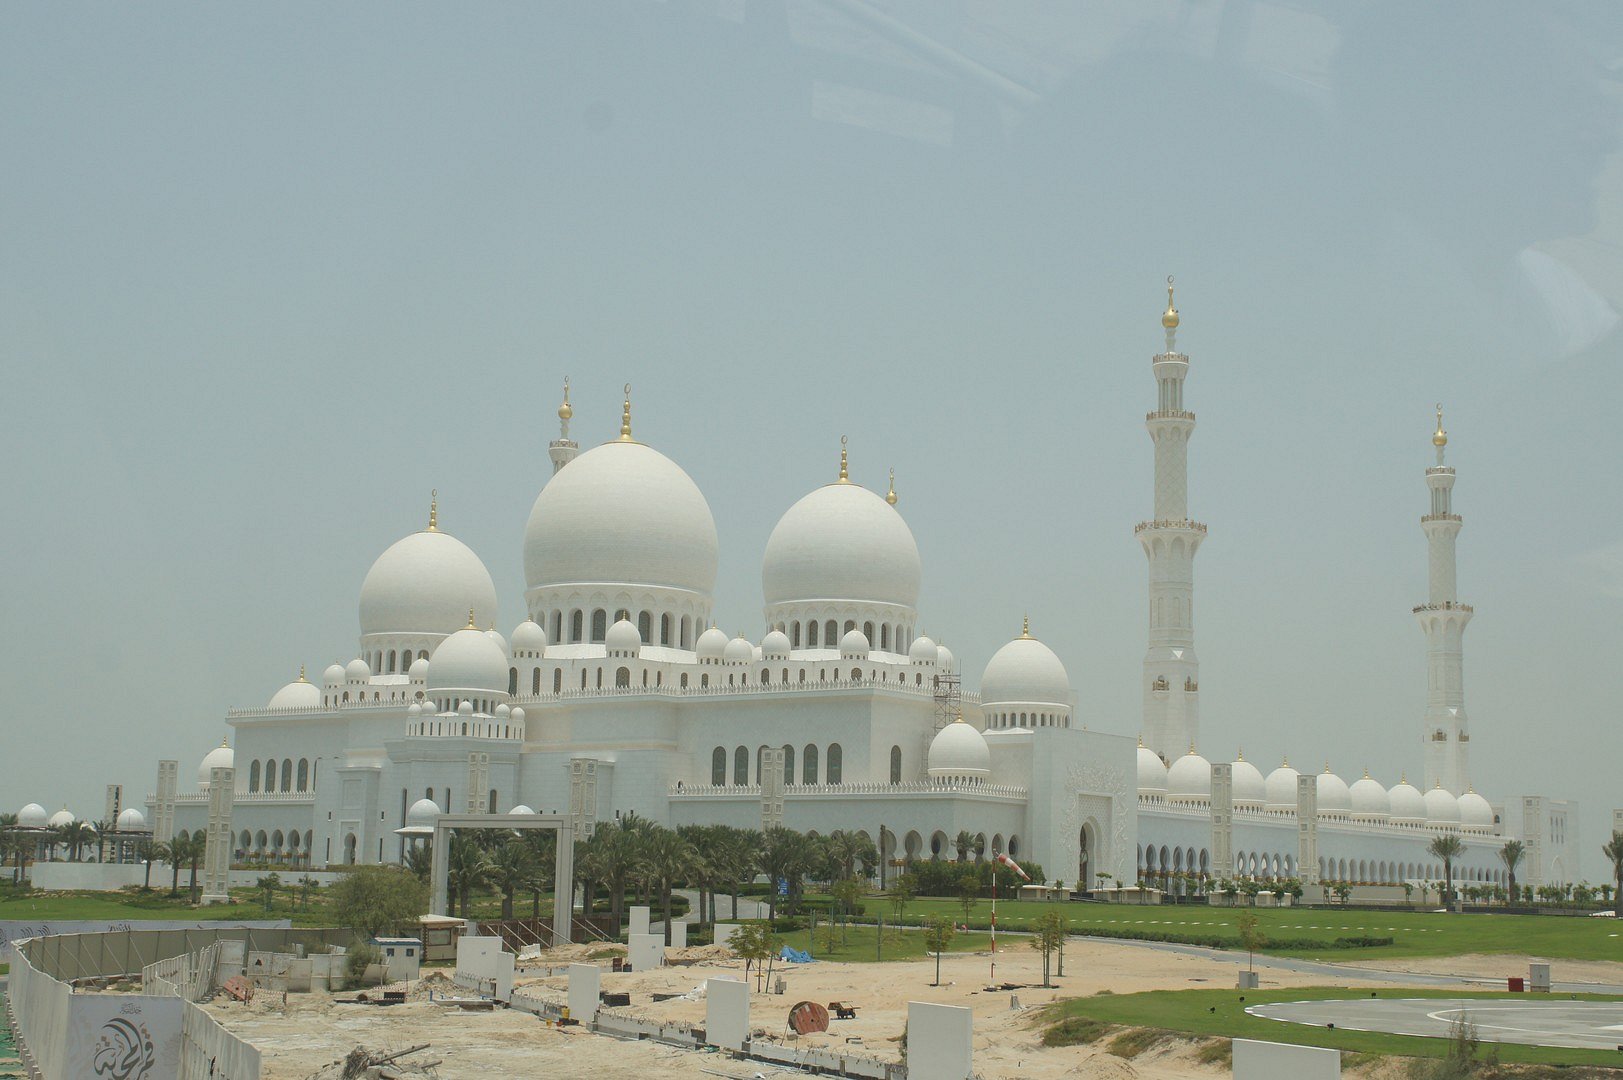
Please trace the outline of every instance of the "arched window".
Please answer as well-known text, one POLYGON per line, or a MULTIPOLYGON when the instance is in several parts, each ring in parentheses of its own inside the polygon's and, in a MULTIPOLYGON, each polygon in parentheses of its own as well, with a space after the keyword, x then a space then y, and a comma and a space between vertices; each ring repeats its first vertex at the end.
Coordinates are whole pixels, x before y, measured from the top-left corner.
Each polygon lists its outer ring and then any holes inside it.
POLYGON ((264 783, 264 790, 268 793, 273 793, 277 790, 276 783, 277 778, 276 769, 276 763, 274 759, 268 759, 265 764, 264 783))
POLYGON ((248 783, 248 791, 251 793, 257 793, 260 789, 261 766, 258 760, 254 760, 250 765, 248 783))
POLYGON ((583 640, 583 613, 579 609, 571 613, 570 632, 570 636, 569 640, 573 643, 577 643, 583 640))
POLYGON ((562 642, 562 610, 553 611, 551 636, 550 641, 555 644, 562 642))
POLYGON ((580 689, 583 690, 587 689, 588 685, 588 673, 586 669, 582 668, 580 674, 580 689))
POLYGON ((679 687, 683 689, 688 688, 689 676, 687 672, 682 672, 680 675, 679 687))
POLYGON ((827 783, 832 785, 842 783, 842 773, 843 753, 840 744, 834 743, 829 746, 827 754, 827 783))
POLYGON ((809 744, 804 748, 803 757, 803 784, 812 785, 818 783, 818 750, 814 744, 809 744))
POLYGON ((740 786, 747 784, 748 780, 748 770, 749 762, 747 748, 739 745, 734 752, 734 784, 740 786))
POLYGON ((516 667, 510 668, 508 692, 510 696, 517 696, 518 692, 518 672, 516 667))
POLYGON ((889 651, 890 647, 890 628, 889 624, 883 624, 880 629, 880 646, 883 651, 889 651))
POLYGON ((597 609, 592 613, 591 634, 591 641, 595 643, 604 641, 606 636, 607 622, 607 612, 602 609, 597 609))
POLYGON ((541 694, 541 672, 538 666, 532 669, 532 694, 537 695, 541 694))
POLYGON ((801 668, 798 673, 798 683, 804 684, 806 680, 806 669, 801 668))
MULTIPOLYGON (((554 670, 553 693, 557 694, 561 693, 562 673, 562 669, 558 668, 554 670)), ((539 679, 539 669, 537 675, 539 679)))
POLYGON ((791 745, 786 744, 783 748, 784 756, 784 781, 786 785, 795 783, 795 748, 791 745))
POLYGON ((615 686, 619 688, 630 688, 630 673, 627 667, 622 666, 617 669, 615 677, 615 686))
POLYGON ((898 744, 890 750, 890 783, 895 784, 901 783, 902 771, 902 750, 898 744))
POLYGON ((596 671, 595 687, 601 689, 603 685, 603 668, 599 667, 596 671))
POLYGON ((807 646, 810 648, 817 648, 819 644, 819 625, 816 621, 812 621, 807 624, 807 646))
POLYGON ((687 649, 691 647, 691 632, 692 620, 691 616, 683 616, 680 622, 680 648, 687 649))
POLYGON ((837 646, 839 635, 837 622, 831 619, 826 621, 824 625, 824 640, 827 647, 832 649, 837 646))
POLYGON ((300 759, 297 768, 297 790, 301 792, 309 791, 308 759, 300 759))
POLYGON ((498 793, 496 789, 490 789, 489 794, 489 800, 487 803, 487 813, 494 814, 498 812, 498 801, 497 797, 498 793))
POLYGON ((760 677, 760 682, 764 685, 770 684, 770 673, 769 669, 762 669, 760 677))
POLYGON ((790 631, 791 641, 792 648, 799 648, 801 644, 801 623, 797 621, 791 625, 790 631))
POLYGON ((701 673, 701 688, 708 688, 709 684, 709 677, 708 673, 701 673))
POLYGON ((652 616, 650 612, 644 611, 639 614, 637 623, 640 639, 645 644, 652 643, 652 616))
POLYGON ((864 623, 863 630, 864 635, 872 646, 875 636, 875 628, 873 622, 869 621, 864 623))
POLYGON ((712 756, 711 781, 713 786, 724 786, 726 781, 727 754, 723 747, 718 746, 714 750, 712 756))
POLYGON ((396 650, 389 650, 387 657, 387 671, 392 674, 396 672, 396 663, 397 655, 396 650))
POLYGON ((663 613, 661 617, 660 644, 667 646, 671 644, 671 617, 669 613, 663 613))
POLYGON ((862 671, 858 668, 853 668, 850 672, 850 677, 852 682, 860 682, 862 679, 862 671))

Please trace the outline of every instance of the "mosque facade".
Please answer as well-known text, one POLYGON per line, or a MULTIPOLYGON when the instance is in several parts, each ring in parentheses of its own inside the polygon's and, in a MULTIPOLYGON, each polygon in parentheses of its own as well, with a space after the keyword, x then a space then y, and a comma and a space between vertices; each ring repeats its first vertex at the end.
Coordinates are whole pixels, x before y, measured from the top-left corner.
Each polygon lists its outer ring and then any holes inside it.
POLYGON ((360 587, 358 655, 286 684, 262 707, 230 710, 226 742, 206 754, 186 791, 167 762, 145 812, 159 834, 206 828, 214 769, 233 768, 229 818, 235 857, 320 866, 400 860, 407 845, 399 831, 439 813, 569 812, 583 829, 630 812, 658 822, 861 831, 892 861, 959 857, 954 838, 967 830, 977 859, 1000 853, 1041 863, 1049 877, 1083 889, 1187 872, 1397 885, 1438 880, 1442 866, 1425 849, 1440 833, 1460 836, 1457 880, 1503 882, 1498 848, 1515 836, 1530 849, 1517 879, 1532 885, 1572 880, 1577 870, 1577 806, 1541 795, 1486 799, 1469 784, 1462 641, 1473 610, 1456 597, 1454 543, 1460 529, 1440 409, 1428 484, 1429 597, 1415 609, 1430 660, 1415 785, 1276 767, 1266 773, 1249 759, 1214 764, 1200 753, 1193 566, 1207 527, 1188 516, 1187 456, 1196 421, 1183 396, 1191 361, 1175 347, 1179 320, 1169 284, 1164 348, 1151 362, 1157 397, 1146 419, 1156 461, 1152 516, 1135 530, 1148 562, 1148 640, 1143 669, 1143 718, 1135 736, 1085 729, 1074 717, 1076 695, 1062 660, 1026 627, 986 661, 975 692, 962 688, 958 657, 918 631, 921 558, 893 488, 882 494, 851 481, 843 442, 838 476, 791 505, 770 535, 762 561, 763 629, 758 641, 718 629, 713 609, 718 531, 703 493, 675 461, 634 437, 628 386, 618 437, 583 452, 569 434, 573 413, 566 383, 550 477, 535 500, 524 535, 525 617, 504 637, 496 628, 498 597, 484 562, 439 523, 436 501, 425 525, 380 554, 360 587))

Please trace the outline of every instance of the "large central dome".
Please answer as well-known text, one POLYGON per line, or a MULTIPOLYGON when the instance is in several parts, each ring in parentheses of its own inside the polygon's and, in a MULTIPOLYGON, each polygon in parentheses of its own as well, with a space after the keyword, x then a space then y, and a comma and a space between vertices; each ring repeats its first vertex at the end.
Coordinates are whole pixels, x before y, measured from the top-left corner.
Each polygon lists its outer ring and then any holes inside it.
POLYGON ((716 580, 718 552, 717 532, 709 506, 695 483, 679 466, 654 449, 633 441, 614 441, 592 449, 567 464, 546 484, 535 502, 525 531, 524 562, 527 585, 532 589, 565 585, 645 585, 688 591, 708 598, 716 580))
POLYGON ((362 584, 359 608, 362 635, 407 634, 450 634, 468 621, 470 608, 482 625, 494 620, 498 609, 493 581, 480 559, 464 543, 433 527, 407 536, 390 546, 374 563, 362 584))
POLYGON ((762 572, 764 597, 768 606, 814 601, 837 601, 890 604, 913 610, 917 605, 921 574, 920 557, 914 537, 900 514, 881 496, 853 483, 839 482, 816 489, 794 504, 777 523, 766 546, 762 572))

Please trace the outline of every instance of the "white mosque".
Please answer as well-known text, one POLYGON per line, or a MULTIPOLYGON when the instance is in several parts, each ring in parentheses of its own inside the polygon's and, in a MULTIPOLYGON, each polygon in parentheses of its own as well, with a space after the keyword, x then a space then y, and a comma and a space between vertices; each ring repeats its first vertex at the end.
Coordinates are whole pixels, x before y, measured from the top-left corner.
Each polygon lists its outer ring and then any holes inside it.
MULTIPOLYGON (((1151 361, 1158 397, 1146 420, 1155 452, 1154 515, 1135 530, 1149 563, 1149 628, 1139 734, 1110 734, 1073 724, 1074 691, 1062 660, 1026 629, 985 663, 977 693, 960 688, 958 658, 919 632, 920 556, 893 489, 883 495, 850 481, 843 444, 838 475, 788 508, 769 537, 762 564, 764 631, 758 641, 722 632, 712 616, 718 530, 704 495, 678 463, 634 436, 628 386, 618 437, 582 453, 568 434, 573 413, 565 383, 560 436, 549 447, 554 472, 535 500, 523 538, 526 619, 501 636, 493 581, 480 557, 440 526, 437 513, 377 557, 360 588, 358 656, 287 684, 262 707, 230 710, 228 741, 201 758, 195 791, 181 791, 174 763, 163 763, 146 811, 159 838, 206 827, 214 769, 235 768, 228 819, 237 857, 325 865, 399 860, 405 847, 399 831, 439 812, 510 814, 569 811, 583 827, 631 811, 656 821, 864 832, 889 860, 957 857, 952 839, 967 829, 983 856, 1001 852, 1041 863, 1049 877, 1083 888, 1184 872, 1398 885, 1442 876, 1426 846, 1441 832, 1461 837, 1458 879, 1503 881, 1497 849, 1512 835, 1528 848, 1517 878, 1527 884, 1567 881, 1577 869, 1577 805, 1536 795, 1491 801, 1470 787, 1461 639, 1473 609, 1456 598, 1454 543, 1460 528, 1440 409, 1427 482, 1430 597, 1414 610, 1427 642, 1431 673, 1414 784, 1298 772, 1285 762, 1266 774, 1250 759, 1215 765, 1199 753, 1199 674, 1193 630, 1193 561, 1207 528, 1188 517, 1185 461, 1195 421, 1182 396, 1191 361, 1174 346, 1179 319, 1169 283, 1164 350, 1151 361)), ((44 824, 46 811, 31 803, 19 824, 44 824)))

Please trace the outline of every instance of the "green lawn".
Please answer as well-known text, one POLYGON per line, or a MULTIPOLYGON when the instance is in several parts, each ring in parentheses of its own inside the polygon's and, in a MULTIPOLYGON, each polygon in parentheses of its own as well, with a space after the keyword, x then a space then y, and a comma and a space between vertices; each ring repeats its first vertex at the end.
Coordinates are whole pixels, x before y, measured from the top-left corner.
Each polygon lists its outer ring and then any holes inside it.
MULTIPOLYGON (((1157 991, 1118 996, 1106 994, 1060 1001, 1046 1008, 1043 1020, 1056 1022, 1068 1017, 1083 1017, 1103 1024, 1152 1028, 1210 1036, 1252 1038, 1384 1055, 1443 1056, 1447 1040, 1441 1039, 1324 1029, 1253 1017, 1244 1012, 1246 1006, 1272 1002, 1363 997, 1371 992, 1329 987, 1259 991, 1207 990, 1157 991)), ((1615 1052, 1483 1043, 1483 1051, 1496 1051, 1502 1061, 1617 1066, 1619 1055, 1615 1052)), ((1384 987, 1378 993, 1391 998, 1467 998, 1528 1000, 1530 996, 1467 991, 1439 991, 1384 987)), ((1559 995, 1594 1000, 1617 1000, 1588 995, 1559 995)))
POLYGON ((294 895, 284 888, 269 914, 256 894, 238 893, 238 902, 204 908, 192 906, 185 897, 184 888, 180 897, 170 899, 166 889, 155 888, 149 895, 130 892, 35 892, 19 895, 9 888, 0 890, 0 920, 52 921, 225 920, 233 921, 290 918, 295 926, 331 926, 331 916, 325 912, 319 890, 312 890, 312 904, 309 910, 295 910, 294 895))
MULTIPOLYGON (((1432 912, 1388 912, 1331 908, 1273 909, 1253 909, 1262 931, 1271 938, 1313 941, 1315 945, 1261 950, 1279 955, 1326 960, 1368 960, 1402 957, 1451 956, 1472 953, 1517 953, 1558 959, 1623 960, 1623 923, 1613 919, 1559 916, 1441 914, 1432 912), (1392 945, 1360 948, 1329 948, 1337 937, 1392 937, 1392 945)), ((1235 921, 1243 909, 1182 905, 1147 906, 1013 901, 998 903, 998 927, 1017 931, 1030 925, 1033 916, 1058 909, 1066 914, 1074 932, 1106 937, 1126 931, 1202 937, 1217 935, 1239 942, 1235 921)), ((932 913, 943 913, 962 923, 964 910, 956 900, 921 898, 910 902, 905 913, 910 922, 932 913)), ((984 925, 990 917, 990 900, 981 900, 971 909, 970 925, 984 925)), ((878 897, 866 901, 867 918, 883 912, 888 920, 892 909, 878 897)))
MULTIPOLYGON (((882 947, 882 955, 876 955, 875 927, 871 926, 852 925, 843 931, 835 929, 836 944, 832 954, 826 950, 825 931, 819 927, 815 948, 810 950, 815 959, 845 962, 869 962, 881 959, 885 961, 924 958, 926 954, 923 932, 887 930, 882 947)), ((984 951, 990 948, 989 934, 970 932, 955 935, 947 951, 956 952, 984 951)), ((810 931, 803 930, 780 935, 785 943, 797 949, 807 950, 810 931)))

